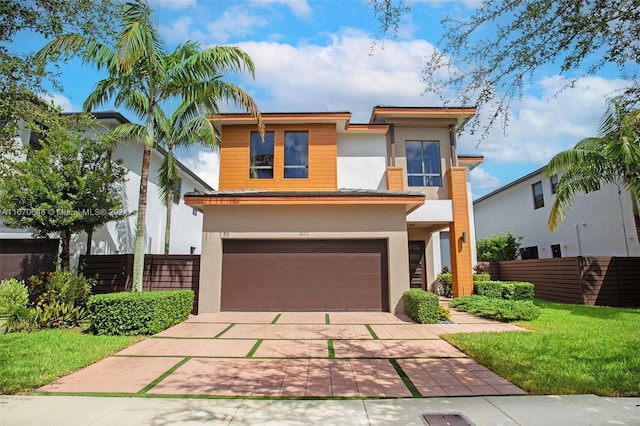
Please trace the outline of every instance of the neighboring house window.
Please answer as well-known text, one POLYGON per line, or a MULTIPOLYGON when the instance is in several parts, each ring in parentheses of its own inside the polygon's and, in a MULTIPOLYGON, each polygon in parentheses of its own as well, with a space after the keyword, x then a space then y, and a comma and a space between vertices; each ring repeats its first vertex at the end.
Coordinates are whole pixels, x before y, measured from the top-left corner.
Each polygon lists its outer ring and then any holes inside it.
POLYGON ((307 131, 285 131, 284 136, 284 178, 308 178, 308 158, 309 136, 307 131))
POLYGON ((264 141, 260 138, 260 134, 257 132, 251 132, 250 139, 250 178, 265 179, 273 178, 274 148, 274 132, 265 132, 264 141))
POLYGON ((197 216, 197 212, 198 213, 196 209, 194 208, 192 208, 192 214, 193 216, 197 216))
POLYGON ((193 255, 194 255, 196 251, 196 247, 191 246, 190 249, 190 254, 193 255))
POLYGON ((175 204, 179 204, 181 193, 181 180, 180 182, 179 180, 174 182, 173 187, 173 203, 175 204))
POLYGON ((538 251, 538 247, 536 246, 530 246, 532 247, 527 247, 523 249, 522 248, 521 258, 524 259, 537 259, 539 258, 538 251))
POLYGON ((532 189, 534 204, 534 208, 537 209, 543 207, 544 207, 544 200, 542 183, 543 182, 539 181, 532 185, 532 189))
POLYGON ((556 245, 551 245, 552 257, 554 258, 558 258, 562 257, 560 244, 554 244, 556 245))
POLYGON ((552 194, 554 194, 556 193, 556 189, 558 182, 558 176, 559 175, 555 174, 550 177, 551 189, 552 194))
POLYGON ((415 187, 442 186, 439 145, 438 141, 406 141, 407 174, 408 178, 408 186, 415 187))

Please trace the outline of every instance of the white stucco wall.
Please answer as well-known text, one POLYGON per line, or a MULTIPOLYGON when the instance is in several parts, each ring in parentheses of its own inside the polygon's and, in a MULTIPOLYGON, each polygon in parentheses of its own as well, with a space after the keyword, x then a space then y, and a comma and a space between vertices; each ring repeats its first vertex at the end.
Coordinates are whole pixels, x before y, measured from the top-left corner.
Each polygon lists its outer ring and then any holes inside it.
POLYGON ((640 256, 640 245, 637 240, 628 191, 623 190, 619 195, 617 185, 602 185, 601 189, 589 194, 576 196, 572 207, 567 213, 564 221, 556 233, 551 233, 547 227, 547 222, 555 197, 552 193, 549 178, 540 173, 476 203, 474 209, 477 239, 510 231, 516 236, 523 235, 522 247, 538 246, 539 258, 552 258, 551 245, 560 244, 563 257, 576 256, 640 256), (533 205, 532 184, 542 180, 544 199, 544 207, 535 210, 533 205))
POLYGON ((338 134, 337 145, 337 175, 338 188, 367 189, 386 189, 386 139, 384 135, 361 134, 346 133, 348 134, 338 134))

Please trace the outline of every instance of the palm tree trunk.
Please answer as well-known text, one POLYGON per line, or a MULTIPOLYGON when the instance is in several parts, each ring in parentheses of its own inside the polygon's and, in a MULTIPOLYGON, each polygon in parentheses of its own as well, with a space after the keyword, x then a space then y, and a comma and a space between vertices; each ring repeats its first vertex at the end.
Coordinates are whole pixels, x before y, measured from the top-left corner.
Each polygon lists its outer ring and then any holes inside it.
POLYGON ((166 216, 164 250, 165 255, 169 255, 170 241, 171 221, 172 215, 173 193, 173 185, 172 185, 167 194, 166 205, 166 216))
POLYGON ((142 292, 143 284, 144 261, 145 253, 145 228, 146 218, 147 196, 148 178, 152 148, 145 143, 143 154, 143 159, 142 164, 137 217, 136 234, 134 252, 133 277, 132 291, 142 292))

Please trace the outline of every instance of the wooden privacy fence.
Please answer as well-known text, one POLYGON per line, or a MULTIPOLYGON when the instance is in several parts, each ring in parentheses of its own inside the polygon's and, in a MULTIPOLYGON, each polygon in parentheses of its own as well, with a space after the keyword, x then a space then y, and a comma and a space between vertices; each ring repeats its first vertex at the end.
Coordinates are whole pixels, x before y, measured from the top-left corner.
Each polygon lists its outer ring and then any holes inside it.
POLYGON ((590 305, 602 305, 622 307, 640 307, 640 257, 584 257, 573 257, 492 262, 488 266, 486 271, 491 274, 492 279, 507 281, 527 281, 535 284, 535 296, 545 300, 590 305))
MULTIPOLYGON (((143 291, 154 291, 188 289, 194 290, 195 295, 194 307, 192 313, 197 314, 199 290, 200 255, 164 255, 146 254, 144 263, 143 286, 143 291)), ((93 289, 93 294, 99 294, 126 291, 131 291, 133 278, 133 254, 124 254, 122 255, 93 255, 80 257, 80 263, 84 275, 88 277, 97 276, 97 284, 93 289)))

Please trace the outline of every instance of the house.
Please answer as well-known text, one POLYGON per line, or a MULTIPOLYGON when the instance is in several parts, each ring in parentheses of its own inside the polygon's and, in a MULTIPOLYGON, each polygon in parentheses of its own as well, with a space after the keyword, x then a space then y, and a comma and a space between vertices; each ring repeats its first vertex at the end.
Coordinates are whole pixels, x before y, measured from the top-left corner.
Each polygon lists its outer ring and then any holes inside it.
POLYGON ((398 312, 402 310, 402 294, 412 286, 426 288, 441 270, 436 261, 440 256, 439 232, 449 228, 454 241, 450 253, 456 294, 470 294, 472 290, 473 237, 472 212, 467 181, 468 166, 480 164, 482 157, 465 157, 461 163, 456 152, 455 134, 475 112, 474 108, 394 107, 376 106, 367 124, 351 123, 350 112, 266 113, 262 115, 266 128, 263 141, 252 116, 245 114, 223 114, 211 118, 221 137, 219 190, 185 193, 185 202, 203 212, 203 225, 199 312, 217 312, 222 310, 372 310, 398 312))
POLYGON ((474 201, 473 205, 477 239, 510 231, 516 236, 522 236, 523 259, 582 256, 640 256, 640 247, 636 233, 629 192, 615 184, 602 184, 599 190, 586 194, 579 194, 575 196, 571 209, 567 212, 564 220, 557 232, 551 233, 547 227, 550 210, 555 200, 555 186, 558 181, 556 176, 548 177, 541 168, 474 201))
MULTIPOLYGON (((213 189, 184 165, 179 164, 181 181, 178 195, 174 199, 172 218, 170 254, 200 254, 202 214, 192 207, 187 206, 182 199, 183 193, 193 191, 209 191, 213 189)), ((152 153, 147 199, 146 234, 146 252, 155 254, 164 253, 164 238, 166 214, 166 208, 161 200, 157 175, 164 153, 161 149, 155 148, 152 153)), ((0 217, 0 252, 7 261, 1 263, 0 277, 13 276, 19 271, 19 264, 25 256, 40 251, 47 254, 46 260, 50 263, 52 249, 57 253, 57 244, 49 241, 46 245, 39 241, 34 247, 30 231, 12 229, 4 227, 0 217), (11 262, 7 260, 13 258, 11 262)), ((91 254, 114 254, 134 253, 136 216, 133 215, 126 219, 109 223, 95 230, 92 237, 91 254)), ((123 190, 126 210, 131 212, 137 210, 142 156, 142 146, 135 143, 124 143, 119 145, 113 154, 113 160, 122 160, 122 165, 128 170, 123 190)), ((121 124, 130 122, 121 113, 111 111, 93 113, 101 126, 95 129, 85 129, 88 134, 107 131, 121 124)), ((85 233, 75 234, 71 241, 72 265, 76 266, 80 255, 86 252, 87 237, 85 233)), ((38 146, 41 135, 22 129, 17 137, 17 143, 24 145, 38 146)))

